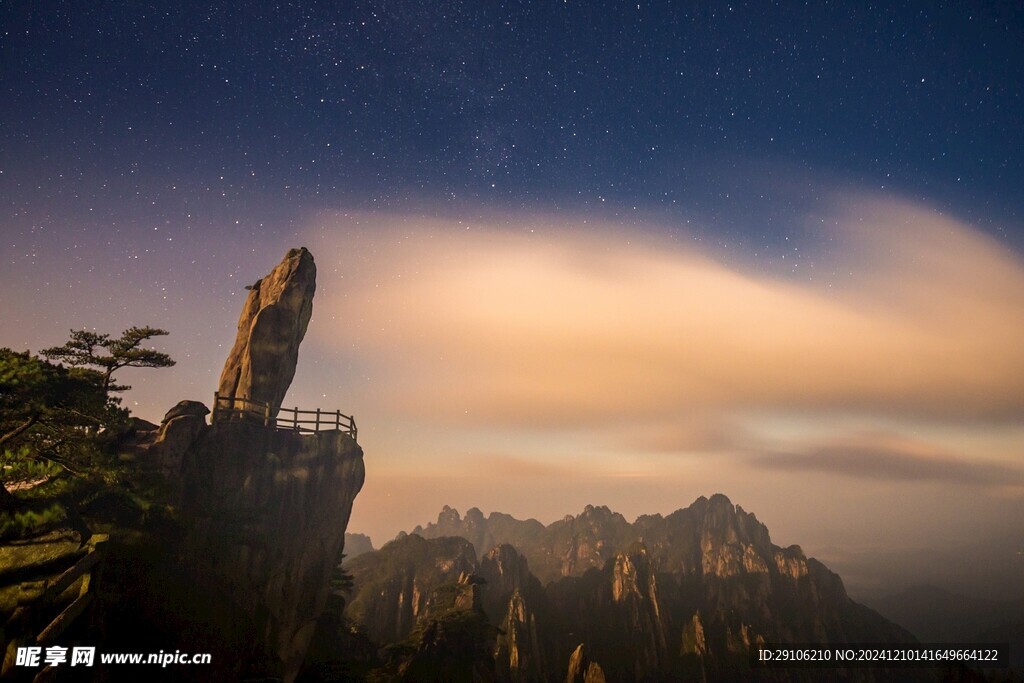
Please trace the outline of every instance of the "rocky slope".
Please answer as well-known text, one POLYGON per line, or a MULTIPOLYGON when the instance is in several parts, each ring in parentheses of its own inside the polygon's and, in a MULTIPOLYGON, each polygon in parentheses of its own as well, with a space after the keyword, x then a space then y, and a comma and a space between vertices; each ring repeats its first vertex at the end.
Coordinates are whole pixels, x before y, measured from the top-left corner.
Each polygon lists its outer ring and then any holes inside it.
MULTIPOLYGON (((499 681, 525 681, 608 680, 620 681, 761 679, 766 680, 814 680, 814 670, 752 671, 748 663, 750 648, 764 642, 912 642, 911 635, 848 597, 839 577, 795 547, 781 548, 771 543, 769 532, 755 517, 719 494, 664 517, 657 515, 641 517, 632 524, 606 508, 588 506, 579 516, 566 518, 547 526, 471 511, 464 519, 447 507, 437 523, 418 530, 427 535, 463 530, 480 542, 498 542, 480 558, 467 538, 444 536, 425 540, 416 534, 400 538, 375 553, 365 554, 351 564, 355 584, 351 622, 384 645, 417 628, 409 603, 419 601, 419 612, 428 611, 422 601, 460 573, 479 576, 482 611, 500 631, 492 653, 499 681), (380 621, 403 621, 402 632, 380 628, 380 621), (407 586, 404 592, 381 590, 381 586, 407 586), (397 556, 415 558, 415 563, 394 561, 397 556), (549 579, 543 588, 535 567, 549 579)), ((849 680, 872 680, 877 672, 854 670, 849 680)))
POLYGON ((395 643, 407 638, 430 606, 430 599, 439 587, 456 584, 460 576, 474 573, 477 565, 475 553, 468 541, 454 536, 428 540, 412 535, 383 546, 380 550, 362 555, 347 563, 347 569, 352 575, 355 589, 346 609, 346 616, 358 623, 371 640, 380 644, 395 643))

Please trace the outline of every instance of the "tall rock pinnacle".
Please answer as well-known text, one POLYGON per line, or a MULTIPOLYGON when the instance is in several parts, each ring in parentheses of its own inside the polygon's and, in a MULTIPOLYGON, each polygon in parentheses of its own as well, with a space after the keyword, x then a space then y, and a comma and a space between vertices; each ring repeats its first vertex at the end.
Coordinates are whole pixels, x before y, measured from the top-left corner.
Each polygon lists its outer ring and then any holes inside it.
POLYGON ((280 264, 251 287, 238 323, 238 335, 221 374, 218 391, 221 397, 245 398, 269 404, 273 416, 277 412, 294 376, 298 357, 298 350, 312 314, 312 302, 315 291, 316 267, 311 253, 305 247, 289 250, 280 264))

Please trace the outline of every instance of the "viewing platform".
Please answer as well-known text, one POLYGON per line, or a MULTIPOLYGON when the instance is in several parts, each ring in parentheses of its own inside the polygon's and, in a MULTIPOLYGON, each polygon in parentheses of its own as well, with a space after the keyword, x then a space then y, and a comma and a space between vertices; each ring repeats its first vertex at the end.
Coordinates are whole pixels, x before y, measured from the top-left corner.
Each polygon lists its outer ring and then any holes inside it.
POLYGON ((309 410, 300 410, 296 408, 281 408, 275 417, 270 404, 243 397, 223 396, 215 391, 211 419, 212 423, 234 420, 243 420, 257 423, 283 431, 290 431, 302 433, 337 430, 347 434, 357 441, 357 427, 354 417, 337 411, 309 410))

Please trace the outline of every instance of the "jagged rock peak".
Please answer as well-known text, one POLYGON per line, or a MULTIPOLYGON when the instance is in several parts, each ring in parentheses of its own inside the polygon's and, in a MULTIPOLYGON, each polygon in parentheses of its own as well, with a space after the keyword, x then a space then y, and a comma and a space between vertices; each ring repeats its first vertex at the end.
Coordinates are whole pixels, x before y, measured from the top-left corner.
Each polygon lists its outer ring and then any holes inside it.
POLYGON ((582 518, 613 518, 623 517, 618 513, 613 511, 606 505, 595 506, 591 504, 587 504, 579 517, 582 518))
POLYGON ((724 494, 716 493, 710 499, 698 498, 687 510, 694 512, 700 520, 703 528, 712 533, 723 536, 725 541, 732 542, 740 540, 766 546, 770 544, 770 536, 766 527, 751 513, 744 511, 742 507, 733 504, 724 494))
POLYGON ((693 655, 702 656, 706 654, 708 649, 703 621, 699 610, 697 610, 683 627, 681 651, 684 655, 693 655))
POLYGON ((613 561, 612 582, 612 591, 613 599, 617 602, 621 602, 628 596, 635 596, 641 598, 656 595, 654 574, 651 572, 646 548, 640 544, 632 548, 627 552, 616 553, 613 561))
POLYGON ((222 397, 246 398, 269 404, 275 415, 294 377, 299 348, 312 314, 312 303, 316 286, 316 269, 312 254, 305 247, 289 250, 282 261, 267 275, 255 282, 251 287, 238 322, 238 335, 221 374, 218 391, 222 397))
POLYGON ((344 540, 345 557, 350 561, 358 556, 375 550, 371 538, 365 534, 345 532, 344 540))
POLYGON ((484 559, 494 563, 502 573, 507 573, 512 567, 518 572, 526 561, 511 544, 504 543, 495 546, 485 554, 484 559))
POLYGON ((480 564, 480 572, 495 588, 495 592, 501 595, 520 589, 525 586, 532 576, 529 571, 527 560, 510 544, 499 544, 486 553, 480 564))
POLYGON ((458 510, 447 505, 444 505, 438 516, 436 523, 428 523, 426 527, 419 525, 416 526, 411 533, 427 537, 431 536, 428 530, 438 529, 443 535, 457 535, 456 529, 462 522, 462 518, 458 510))
POLYGON ((590 660, 584 648, 582 642, 574 651, 570 657, 565 683, 606 683, 604 673, 599 664, 590 660))

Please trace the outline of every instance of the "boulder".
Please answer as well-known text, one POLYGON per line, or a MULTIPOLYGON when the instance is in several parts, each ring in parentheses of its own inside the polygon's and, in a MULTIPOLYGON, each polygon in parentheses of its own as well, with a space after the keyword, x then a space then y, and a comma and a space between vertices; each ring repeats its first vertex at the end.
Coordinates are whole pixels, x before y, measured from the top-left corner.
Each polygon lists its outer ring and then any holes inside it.
POLYGON ((239 320, 237 337, 221 374, 218 391, 222 398, 243 398, 270 405, 272 417, 276 415, 294 376, 298 357, 298 350, 312 314, 312 302, 315 291, 316 269, 313 257, 306 248, 290 250, 275 268, 251 287, 239 320))
POLYGON ((165 414, 155 438, 148 448, 149 460, 166 476, 176 476, 179 472, 185 454, 193 447, 208 428, 206 416, 211 411, 201 402, 184 400, 175 405, 165 414))
POLYGON ((129 431, 134 434, 146 432, 153 432, 159 429, 159 425, 153 423, 139 417, 131 416, 128 420, 129 431))
POLYGON ((165 425, 176 417, 189 416, 196 416, 203 418, 210 413, 209 408, 199 401, 183 400, 167 411, 160 425, 165 425))

